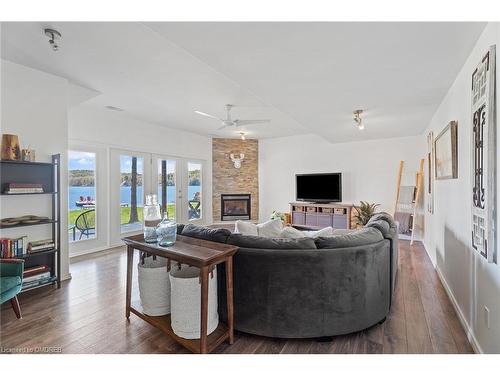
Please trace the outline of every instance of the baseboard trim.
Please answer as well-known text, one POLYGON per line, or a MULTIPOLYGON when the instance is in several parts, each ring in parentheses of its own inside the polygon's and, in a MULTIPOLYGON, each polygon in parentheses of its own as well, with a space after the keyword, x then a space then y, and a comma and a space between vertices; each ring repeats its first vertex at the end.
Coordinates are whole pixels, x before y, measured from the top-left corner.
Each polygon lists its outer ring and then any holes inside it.
POLYGON ((475 336, 473 330, 468 323, 452 291, 448 284, 444 275, 440 269, 437 265, 433 263, 434 267, 443 286, 455 310, 464 329, 468 339, 475 353, 480 354, 484 354, 484 353, 475 336))

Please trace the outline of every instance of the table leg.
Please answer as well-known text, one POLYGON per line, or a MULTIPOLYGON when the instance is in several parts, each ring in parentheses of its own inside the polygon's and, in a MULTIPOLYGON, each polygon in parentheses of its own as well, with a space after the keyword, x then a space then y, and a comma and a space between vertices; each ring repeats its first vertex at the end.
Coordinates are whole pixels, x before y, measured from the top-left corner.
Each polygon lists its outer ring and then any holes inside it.
POLYGON ((127 249, 127 268, 126 291, 126 318, 128 319, 130 318, 131 296, 132 281, 133 263, 134 248, 128 244, 127 249))
POLYGON ((227 313, 227 317, 229 336, 229 344, 233 344, 234 340, 234 320, 233 315, 234 311, 233 304, 233 261, 232 256, 226 259, 226 295, 227 313))
POLYGON ((200 334, 200 354, 207 354, 207 330, 208 326, 207 322, 208 316, 208 287, 209 279, 208 281, 209 272, 208 267, 201 267, 201 311, 200 334))

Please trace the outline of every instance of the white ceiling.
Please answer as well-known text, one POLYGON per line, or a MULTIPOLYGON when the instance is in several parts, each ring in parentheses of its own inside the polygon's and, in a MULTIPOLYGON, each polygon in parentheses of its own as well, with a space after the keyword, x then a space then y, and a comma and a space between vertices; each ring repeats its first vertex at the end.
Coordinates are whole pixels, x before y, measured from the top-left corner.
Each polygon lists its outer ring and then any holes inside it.
POLYGON ((85 88, 101 94, 89 100, 86 105, 101 108, 109 105, 125 109, 124 114, 168 127, 181 129, 207 135, 234 136, 238 133, 233 129, 216 131, 220 124, 216 121, 194 114, 194 109, 224 117, 225 103, 237 104, 233 114, 235 118, 271 118, 271 124, 250 126, 242 129, 254 137, 261 138, 310 133, 316 133, 333 142, 415 135, 423 131, 454 79, 484 27, 485 23, 165 23, 27 23, 2 23, 2 58, 64 77, 85 88), (60 51, 56 53, 51 50, 42 29, 48 26, 58 29, 63 35, 60 51), (352 110, 363 108, 366 131, 360 132, 353 125, 352 110))

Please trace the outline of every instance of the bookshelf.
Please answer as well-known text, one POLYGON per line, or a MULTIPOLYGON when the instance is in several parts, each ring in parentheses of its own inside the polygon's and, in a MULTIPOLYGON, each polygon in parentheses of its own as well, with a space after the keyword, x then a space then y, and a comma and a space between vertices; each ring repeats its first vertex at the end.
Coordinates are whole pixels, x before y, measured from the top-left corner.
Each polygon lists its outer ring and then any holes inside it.
MULTIPOLYGON (((61 230, 60 223, 61 209, 60 186, 60 154, 56 154, 51 156, 51 162, 38 162, 12 161, 0 160, 0 195, 2 200, 9 199, 22 201, 21 195, 32 196, 41 196, 35 199, 48 199, 43 197, 50 197, 51 201, 50 208, 51 212, 45 214, 50 219, 32 223, 20 223, 13 225, 4 225, 0 224, 0 237, 12 237, 8 234, 13 228, 26 227, 28 231, 31 226, 47 225, 51 227, 51 238, 54 243, 54 247, 41 251, 15 256, 15 258, 25 259, 25 269, 44 265, 50 267, 50 277, 45 279, 39 283, 23 286, 22 292, 49 285, 56 285, 60 289, 61 261, 60 249, 61 239, 61 230), (6 193, 8 185, 13 183, 24 184, 41 184, 43 188, 43 192, 30 193, 6 193)), ((30 238, 29 241, 40 240, 40 238, 30 238)), ((31 214, 29 211, 25 214, 31 214)), ((27 246, 26 242, 23 246, 27 246)))

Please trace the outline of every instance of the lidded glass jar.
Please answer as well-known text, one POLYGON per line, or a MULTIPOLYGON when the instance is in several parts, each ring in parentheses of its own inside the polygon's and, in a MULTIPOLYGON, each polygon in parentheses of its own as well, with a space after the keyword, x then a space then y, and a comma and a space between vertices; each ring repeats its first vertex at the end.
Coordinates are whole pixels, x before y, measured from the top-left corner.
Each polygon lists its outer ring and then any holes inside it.
POLYGON ((157 242, 157 238, 156 229, 161 220, 160 206, 158 203, 156 194, 147 194, 146 197, 146 203, 143 208, 144 228, 144 238, 145 242, 150 243, 157 242))
POLYGON ((168 218, 167 214, 165 214, 162 220, 158 225, 156 232, 158 237, 158 243, 160 246, 167 247, 172 246, 176 240, 177 226, 175 221, 168 218))

